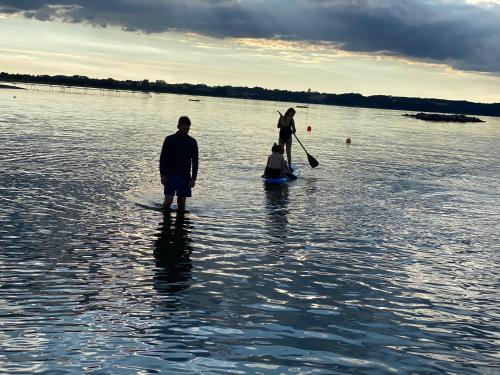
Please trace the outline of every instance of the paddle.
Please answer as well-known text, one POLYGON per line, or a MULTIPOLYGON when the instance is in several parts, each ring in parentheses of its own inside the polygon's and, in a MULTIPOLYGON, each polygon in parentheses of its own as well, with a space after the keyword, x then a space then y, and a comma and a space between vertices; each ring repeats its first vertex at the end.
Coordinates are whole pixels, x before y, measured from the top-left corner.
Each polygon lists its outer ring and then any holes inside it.
MULTIPOLYGON (((316 168, 319 164, 319 163, 313 156, 309 154, 301 142, 298 138, 295 133, 292 133, 301 146, 305 152, 307 156, 309 164, 310 164, 311 168, 316 168)), ((283 116, 280 111, 276 111, 281 115, 279 116, 283 116)))

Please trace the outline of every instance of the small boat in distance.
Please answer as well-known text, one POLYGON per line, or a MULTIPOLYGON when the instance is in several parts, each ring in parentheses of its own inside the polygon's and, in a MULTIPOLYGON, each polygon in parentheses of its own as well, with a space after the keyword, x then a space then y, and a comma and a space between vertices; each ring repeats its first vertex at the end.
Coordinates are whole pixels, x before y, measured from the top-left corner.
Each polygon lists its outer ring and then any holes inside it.
POLYGON ((298 105, 295 107, 300 108, 308 108, 308 105, 298 105))
POLYGON ((189 101, 198 102, 201 100, 199 99, 189 99, 189 101))

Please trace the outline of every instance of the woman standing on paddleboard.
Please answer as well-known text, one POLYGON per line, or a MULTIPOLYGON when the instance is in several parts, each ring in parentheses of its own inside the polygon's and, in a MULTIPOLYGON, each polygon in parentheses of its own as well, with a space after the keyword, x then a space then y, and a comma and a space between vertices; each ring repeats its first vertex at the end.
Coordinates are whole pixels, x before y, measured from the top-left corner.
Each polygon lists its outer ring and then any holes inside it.
POLYGON ((289 108, 283 116, 280 112, 280 117, 277 126, 280 130, 279 135, 279 145, 283 148, 286 144, 286 150, 288 165, 290 170, 292 170, 292 159, 291 155, 292 141, 292 135, 296 132, 294 119, 293 118, 296 112, 294 108, 289 108))

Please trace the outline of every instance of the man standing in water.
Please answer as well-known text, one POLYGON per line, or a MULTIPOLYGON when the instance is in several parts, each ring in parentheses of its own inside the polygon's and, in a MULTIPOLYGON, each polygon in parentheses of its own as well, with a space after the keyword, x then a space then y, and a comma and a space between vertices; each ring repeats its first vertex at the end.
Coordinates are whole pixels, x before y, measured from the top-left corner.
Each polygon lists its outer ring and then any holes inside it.
POLYGON ((160 168, 161 182, 164 186, 164 191, 165 197, 163 207, 165 210, 169 210, 172 203, 174 195, 177 194, 177 209, 179 213, 185 210, 186 198, 191 196, 191 190, 195 185, 198 168, 198 145, 196 140, 192 137, 188 135, 191 123, 189 117, 185 116, 181 116, 178 121, 177 132, 166 137, 163 144, 160 157, 160 168))

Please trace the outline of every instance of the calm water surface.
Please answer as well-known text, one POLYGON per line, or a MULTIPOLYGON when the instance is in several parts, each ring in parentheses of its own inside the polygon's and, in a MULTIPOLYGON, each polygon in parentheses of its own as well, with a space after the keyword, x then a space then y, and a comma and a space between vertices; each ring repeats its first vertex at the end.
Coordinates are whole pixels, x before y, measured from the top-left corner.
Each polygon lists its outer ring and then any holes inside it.
POLYGON ((298 136, 321 165, 316 170, 309 169, 304 152, 294 143, 294 159, 301 167, 301 180, 273 189, 264 188, 260 176, 276 135, 276 110, 285 111, 289 104, 213 98, 190 103, 187 96, 108 96, 0 90, 0 373, 189 374, 282 374, 440 373, 491 374, 500 372, 499 237, 500 207, 500 118, 487 118, 483 124, 434 124, 401 117, 401 112, 320 106, 297 110, 298 136), (198 139, 201 155, 199 179, 185 217, 167 216, 151 209, 163 200, 157 164, 163 137, 175 131, 176 119, 185 113, 193 119, 191 134, 198 139), (352 137, 352 145, 345 145, 345 137, 352 137))

